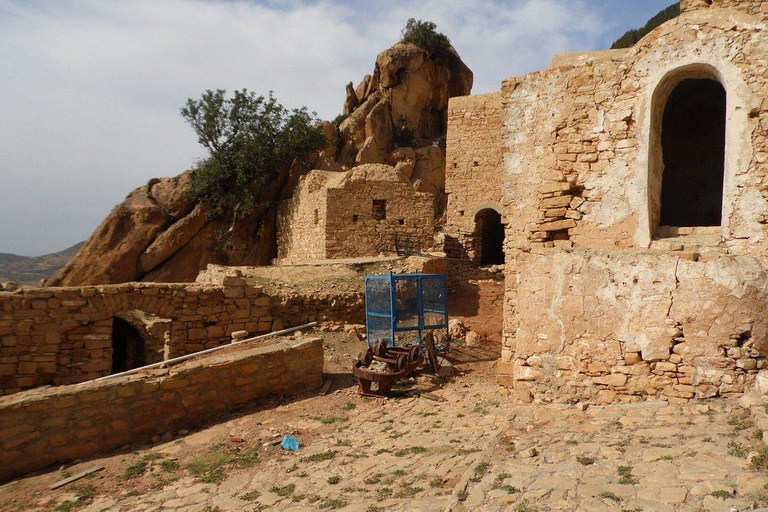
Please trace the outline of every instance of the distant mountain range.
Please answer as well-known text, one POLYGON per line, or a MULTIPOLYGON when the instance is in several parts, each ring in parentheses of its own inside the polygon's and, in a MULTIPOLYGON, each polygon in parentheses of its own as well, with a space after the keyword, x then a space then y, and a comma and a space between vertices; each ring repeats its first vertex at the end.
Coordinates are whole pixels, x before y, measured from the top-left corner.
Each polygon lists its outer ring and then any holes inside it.
POLYGON ((59 252, 36 257, 28 257, 5 253, 0 253, 0 283, 12 281, 20 284, 33 285, 38 285, 41 279, 48 279, 71 259, 75 256, 84 243, 82 242, 59 252))

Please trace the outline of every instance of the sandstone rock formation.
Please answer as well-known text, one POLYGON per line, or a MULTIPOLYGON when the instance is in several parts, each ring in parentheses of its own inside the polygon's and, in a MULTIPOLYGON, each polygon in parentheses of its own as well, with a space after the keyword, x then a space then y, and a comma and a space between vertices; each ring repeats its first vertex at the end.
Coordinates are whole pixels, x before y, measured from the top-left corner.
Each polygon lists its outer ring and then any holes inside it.
POLYGON ((445 136, 448 100, 452 97, 470 94, 474 75, 463 62, 459 61, 456 69, 452 70, 430 58, 426 51, 411 43, 399 43, 378 55, 374 74, 365 77, 355 90, 348 85, 344 113, 349 115, 339 126, 339 164, 348 167, 368 163, 384 163, 394 165, 412 159, 412 155, 402 152, 402 148, 416 148, 423 169, 419 172, 419 191, 437 194, 444 190, 445 136))
MULTIPOLYGON (((283 197, 290 196, 300 177, 310 169, 345 171, 357 165, 373 163, 389 164, 411 181, 419 192, 429 192, 438 198, 444 193, 445 173, 445 136, 448 101, 450 97, 470 94, 473 80, 472 72, 461 61, 453 71, 431 59, 428 53, 415 45, 399 43, 378 55, 374 75, 367 75, 358 86, 348 85, 344 111, 348 116, 337 129, 331 122, 321 126, 329 146, 310 158, 307 164, 288 169, 267 190, 261 191, 262 198, 271 204, 283 197)), ((211 218, 207 209, 188 193, 191 171, 174 178, 154 179, 135 190, 104 220, 74 259, 48 281, 47 286, 74 286, 90 284, 108 284, 132 281, 191 282, 208 263, 231 265, 267 265, 276 255, 276 211, 254 212, 234 224, 231 219, 211 218)))

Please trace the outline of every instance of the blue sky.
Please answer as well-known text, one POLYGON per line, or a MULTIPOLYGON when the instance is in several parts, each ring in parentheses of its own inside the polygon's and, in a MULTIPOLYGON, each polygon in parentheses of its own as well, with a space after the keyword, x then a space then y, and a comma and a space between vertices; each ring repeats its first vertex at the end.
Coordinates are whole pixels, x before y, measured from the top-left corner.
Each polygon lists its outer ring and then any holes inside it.
POLYGON ((476 77, 473 93, 497 91, 502 79, 544 68, 557 52, 605 49, 626 30, 639 27, 657 12, 671 4, 671 0, 456 0, 303 1, 103 0, 0 0, 0 174, 3 184, 0 205, 0 251, 32 256, 60 250, 87 238, 110 210, 135 188, 151 178, 178 175, 205 155, 177 112, 187 98, 199 96, 206 88, 247 88, 263 94, 272 89, 280 102, 289 107, 305 105, 329 120, 342 110, 345 84, 372 72, 376 54, 394 43, 408 17, 434 21, 451 40, 476 77))

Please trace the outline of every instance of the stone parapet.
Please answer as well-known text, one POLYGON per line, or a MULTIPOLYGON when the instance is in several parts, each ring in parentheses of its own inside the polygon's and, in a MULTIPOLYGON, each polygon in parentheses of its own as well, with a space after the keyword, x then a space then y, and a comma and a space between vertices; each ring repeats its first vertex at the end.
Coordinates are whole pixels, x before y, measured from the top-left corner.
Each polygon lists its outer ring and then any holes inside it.
POLYGON ((235 347, 197 358, 171 369, 155 370, 108 380, 24 392, 0 398, 0 482, 58 463, 63 463, 116 449, 130 443, 146 441, 154 435, 197 425, 253 400, 269 396, 293 395, 315 389, 322 384, 323 356, 322 340, 318 338, 300 338, 296 340, 275 342, 264 346, 235 347))
POLYGON ((273 329, 272 299, 264 294, 260 287, 247 285, 243 278, 230 277, 220 286, 153 283, 126 283, 117 285, 28 289, 12 293, 0 291, 0 395, 48 384, 58 385, 82 382, 110 374, 113 367, 113 323, 116 318, 135 326, 141 333, 147 349, 146 364, 230 343, 232 331, 243 330, 256 334, 269 332, 273 329))

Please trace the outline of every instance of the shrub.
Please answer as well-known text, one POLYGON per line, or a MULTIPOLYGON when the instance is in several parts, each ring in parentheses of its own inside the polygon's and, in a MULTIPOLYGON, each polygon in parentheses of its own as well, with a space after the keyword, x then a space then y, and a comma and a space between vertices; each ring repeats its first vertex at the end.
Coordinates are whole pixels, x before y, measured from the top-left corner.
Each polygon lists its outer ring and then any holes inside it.
POLYGON ((451 46, 450 39, 445 35, 436 31, 436 24, 432 22, 419 20, 412 18, 407 21, 405 26, 402 31, 401 38, 402 42, 414 44, 429 53, 432 59, 454 71, 458 69, 460 60, 458 55, 451 46))
POLYGON ((235 215, 249 213, 256 204, 255 192, 265 188, 277 177, 279 172, 289 169, 293 162, 324 146, 326 141, 318 125, 316 116, 303 108, 289 111, 277 102, 271 92, 266 98, 244 89, 234 91, 232 98, 226 98, 226 90, 206 91, 199 100, 188 99, 180 113, 197 134, 199 143, 209 151, 209 157, 197 164, 191 180, 191 193, 201 201, 211 205, 216 215, 232 210, 235 215))

